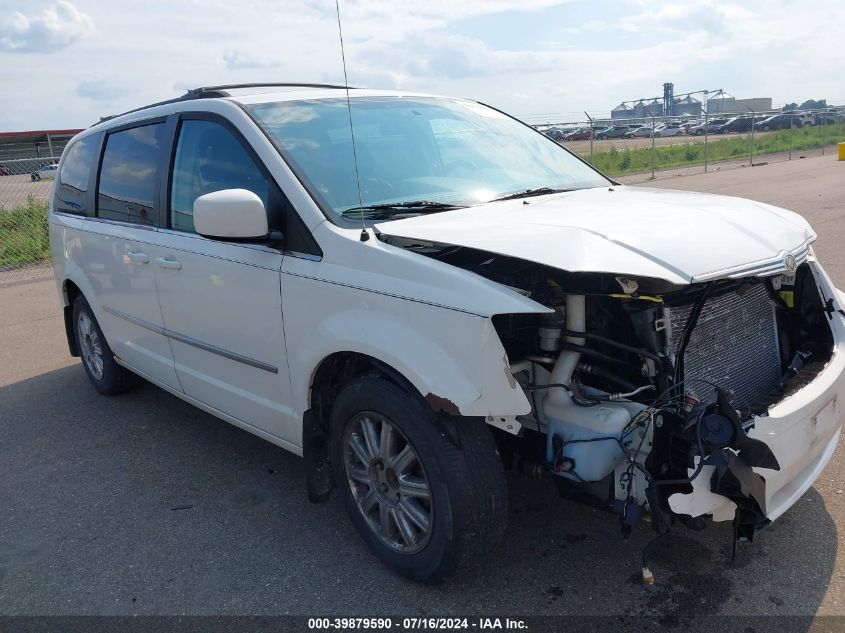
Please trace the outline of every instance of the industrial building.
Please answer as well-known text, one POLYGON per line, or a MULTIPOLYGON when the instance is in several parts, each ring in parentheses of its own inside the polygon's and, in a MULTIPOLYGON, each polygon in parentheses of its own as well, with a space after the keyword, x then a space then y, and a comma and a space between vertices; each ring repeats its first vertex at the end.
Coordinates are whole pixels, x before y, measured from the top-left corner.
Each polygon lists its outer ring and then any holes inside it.
POLYGON ((611 119, 637 119, 670 116, 696 116, 703 113, 702 102, 692 97, 690 93, 675 97, 674 92, 674 84, 665 82, 663 99, 655 98, 623 102, 611 111, 611 119))
POLYGON ((772 98, 757 98, 738 99, 726 94, 722 94, 707 101, 707 111, 709 115, 724 113, 738 113, 750 111, 757 112, 764 112, 772 110, 772 98))
POLYGON ((636 102, 626 102, 619 105, 611 111, 611 119, 617 120, 620 119, 632 119, 658 117, 663 117, 663 103, 655 99, 649 102, 642 101, 636 102))
POLYGON ((763 112, 772 110, 772 98, 762 98, 738 99, 721 90, 684 93, 676 96, 674 92, 674 84, 666 82, 663 86, 663 98, 655 97, 622 102, 611 111, 611 120, 632 119, 641 119, 676 116, 700 116, 704 114, 738 113, 748 111, 763 112), (715 94, 715 96, 704 101, 692 96, 715 94))

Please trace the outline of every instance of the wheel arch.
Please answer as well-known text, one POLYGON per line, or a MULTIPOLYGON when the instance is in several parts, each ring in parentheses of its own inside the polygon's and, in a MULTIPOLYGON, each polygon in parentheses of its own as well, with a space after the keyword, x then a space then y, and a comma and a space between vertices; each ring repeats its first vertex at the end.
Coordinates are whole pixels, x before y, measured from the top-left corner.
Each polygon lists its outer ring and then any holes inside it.
POLYGON ((309 500, 316 503, 327 500, 333 486, 329 456, 329 419, 332 403, 343 387, 358 377, 366 375, 377 375, 396 385, 410 396, 429 406, 433 412, 438 413, 438 401, 432 401, 431 394, 427 398, 399 371, 385 361, 363 353, 352 351, 341 351, 331 353, 320 361, 312 373, 309 383, 309 407, 303 416, 302 440, 303 456, 306 466, 306 482, 309 500))
POLYGON ((378 374, 399 386, 410 395, 425 401, 423 394, 400 372, 388 363, 369 355, 353 351, 341 351, 328 354, 313 370, 309 384, 309 400, 310 408, 323 418, 331 400, 342 387, 356 377, 367 374, 378 374))
POLYGON ((102 323, 101 313, 95 301, 98 287, 97 283, 82 273, 78 263, 68 257, 64 262, 64 274, 57 278, 57 287, 59 291, 69 349, 72 356, 80 356, 77 348, 73 322, 73 308, 76 298, 81 295, 86 299, 101 327, 102 323))

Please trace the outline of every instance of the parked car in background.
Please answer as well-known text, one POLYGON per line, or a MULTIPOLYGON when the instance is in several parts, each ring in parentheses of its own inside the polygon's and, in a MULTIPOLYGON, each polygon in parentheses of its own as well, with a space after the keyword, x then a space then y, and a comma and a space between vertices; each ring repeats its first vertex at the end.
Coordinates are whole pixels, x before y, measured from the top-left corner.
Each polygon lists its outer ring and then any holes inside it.
MULTIPOLYGON (((776 114, 764 119, 756 126, 758 130, 766 132, 788 128, 791 126, 790 121, 790 115, 782 114, 776 114)), ((792 119, 792 126, 796 123, 796 119, 792 119)))
POLYGON ((597 133, 597 138, 602 140, 623 138, 627 132, 640 127, 635 125, 613 125, 602 131, 597 133))
POLYGON ((794 113, 797 117, 801 127, 815 124, 815 118, 814 113, 808 112, 798 112, 794 113))
POLYGON ((796 113, 781 113, 769 117, 759 122, 756 126, 757 129, 763 131, 769 131, 803 127, 812 123, 809 119, 809 115, 804 115, 796 113))
POLYGON ((563 140, 566 141, 577 141, 588 140, 594 136, 594 132, 588 127, 584 128, 581 128, 564 135, 563 140))
POLYGON ((685 121, 679 124, 681 128, 685 134, 689 134, 689 129, 698 125, 704 121, 698 120, 692 120, 690 121, 685 121))
POLYGON ((631 130, 625 134, 625 138, 647 138, 651 137, 653 129, 652 125, 644 125, 631 130))
POLYGON ((701 136, 701 135, 714 133, 714 130, 728 122, 728 118, 714 118, 705 122, 703 121, 698 124, 688 129, 688 134, 692 135, 701 136))
POLYGON ((679 124, 675 123, 670 123, 668 124, 663 124, 657 127, 654 132, 654 137, 671 137, 685 135, 679 124))
POLYGON ((751 130, 754 119, 751 115, 746 116, 738 116, 730 119, 726 122, 713 130, 713 133, 736 133, 747 132, 751 130))
POLYGON ((828 110, 826 111, 814 113, 814 125, 830 125, 845 122, 845 115, 834 110, 828 110))
POLYGON ((57 172, 58 166, 56 163, 51 165, 47 165, 32 173, 31 174, 31 181, 49 180, 54 179, 57 172))
POLYGON ((543 132, 547 136, 557 141, 563 141, 565 136, 571 133, 578 131, 583 128, 577 126, 569 126, 565 127, 556 127, 550 128, 543 132))

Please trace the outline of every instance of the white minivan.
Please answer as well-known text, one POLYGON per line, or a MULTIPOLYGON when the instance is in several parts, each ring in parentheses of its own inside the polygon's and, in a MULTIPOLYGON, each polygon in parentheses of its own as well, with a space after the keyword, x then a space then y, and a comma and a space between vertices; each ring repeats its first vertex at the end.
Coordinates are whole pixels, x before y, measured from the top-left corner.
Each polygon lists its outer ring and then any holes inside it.
POLYGON ((493 108, 465 99, 315 85, 274 84, 207 87, 103 121, 74 137, 63 153, 51 203, 50 238, 69 345, 98 391, 113 395, 130 387, 136 375, 228 422, 304 457, 310 500, 321 501, 335 488, 365 542, 392 569, 421 581, 436 582, 476 562, 504 537, 508 504, 505 468, 558 484, 561 492, 617 513, 628 531, 646 514, 659 534, 676 523, 699 529, 706 519, 733 521, 735 537, 744 540, 786 511, 814 482, 837 446, 845 402, 844 301, 812 254, 815 233, 800 215, 738 198, 619 186, 541 133, 493 108))

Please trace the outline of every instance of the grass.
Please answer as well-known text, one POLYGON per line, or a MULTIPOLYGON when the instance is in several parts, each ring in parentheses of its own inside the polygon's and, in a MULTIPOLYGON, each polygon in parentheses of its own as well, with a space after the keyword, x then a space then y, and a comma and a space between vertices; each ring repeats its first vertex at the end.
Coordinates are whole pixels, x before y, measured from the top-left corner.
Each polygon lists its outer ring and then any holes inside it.
POLYGON ((0 207, 0 268, 21 265, 45 259, 50 257, 50 251, 48 229, 48 203, 29 196, 25 204, 11 209, 0 207))
MULTIPOLYGON (((793 150, 798 151, 818 148, 845 140, 845 123, 836 125, 816 126, 766 133, 755 133, 754 144, 754 157, 793 150)), ((620 150, 614 149, 594 154, 591 163, 604 173, 611 176, 650 171, 652 167, 652 147, 620 150)), ((705 163, 705 144, 700 140, 693 142, 657 146, 654 150, 654 167, 658 169, 701 164, 705 163)), ((750 134, 725 138, 712 135, 707 144, 707 162, 735 159, 748 158, 751 151, 750 134)), ((589 153, 581 156, 589 161, 589 153)))

